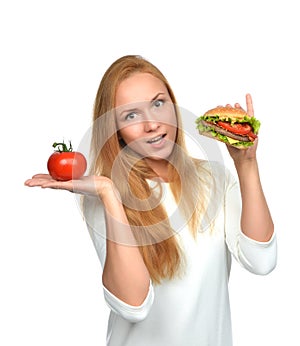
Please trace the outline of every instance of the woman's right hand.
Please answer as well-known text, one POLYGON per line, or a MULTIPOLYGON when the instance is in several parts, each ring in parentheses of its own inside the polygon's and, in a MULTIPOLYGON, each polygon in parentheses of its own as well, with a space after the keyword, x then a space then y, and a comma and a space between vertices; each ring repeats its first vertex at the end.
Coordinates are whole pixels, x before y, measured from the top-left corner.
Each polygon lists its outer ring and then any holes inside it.
POLYGON ((31 187, 36 187, 56 189, 64 190, 85 195, 99 196, 101 198, 104 196, 106 191, 112 191, 116 192, 112 182, 109 178, 101 176, 85 176, 77 180, 59 181, 55 180, 48 174, 35 174, 32 178, 25 181, 24 185, 31 187))

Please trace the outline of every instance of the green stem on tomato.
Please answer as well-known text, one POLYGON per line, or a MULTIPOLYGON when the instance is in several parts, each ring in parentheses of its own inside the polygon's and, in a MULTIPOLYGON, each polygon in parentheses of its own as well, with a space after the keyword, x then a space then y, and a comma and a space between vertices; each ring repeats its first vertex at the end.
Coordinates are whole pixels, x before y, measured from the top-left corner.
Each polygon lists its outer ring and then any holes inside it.
POLYGON ((64 142, 60 143, 55 142, 52 146, 55 148, 58 146, 61 146, 61 148, 57 148, 59 149, 55 151, 62 152, 72 152, 73 148, 72 147, 71 141, 68 143, 70 144, 68 149, 67 145, 64 142))

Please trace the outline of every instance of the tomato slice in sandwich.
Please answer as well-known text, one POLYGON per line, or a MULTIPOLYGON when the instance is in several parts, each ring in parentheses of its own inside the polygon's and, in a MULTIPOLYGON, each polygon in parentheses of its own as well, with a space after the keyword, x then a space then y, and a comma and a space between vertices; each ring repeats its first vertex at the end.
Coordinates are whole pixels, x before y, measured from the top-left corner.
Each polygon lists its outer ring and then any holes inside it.
POLYGON ((232 124, 228 122, 218 121, 218 125, 227 130, 233 133, 241 135, 245 135, 249 134, 252 130, 252 127, 247 123, 236 123, 232 124))

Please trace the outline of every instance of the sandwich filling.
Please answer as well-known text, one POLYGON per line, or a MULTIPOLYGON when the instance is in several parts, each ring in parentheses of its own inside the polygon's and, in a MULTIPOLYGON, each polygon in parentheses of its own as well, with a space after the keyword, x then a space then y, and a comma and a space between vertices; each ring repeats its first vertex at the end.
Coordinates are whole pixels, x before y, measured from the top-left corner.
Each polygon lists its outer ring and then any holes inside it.
POLYGON ((232 118, 228 116, 210 115, 207 114, 200 117, 196 120, 197 128, 202 135, 208 134, 213 137, 226 143, 233 145, 242 146, 247 147, 253 145, 254 141, 257 136, 260 126, 260 122, 256 118, 247 116, 240 118, 232 118))

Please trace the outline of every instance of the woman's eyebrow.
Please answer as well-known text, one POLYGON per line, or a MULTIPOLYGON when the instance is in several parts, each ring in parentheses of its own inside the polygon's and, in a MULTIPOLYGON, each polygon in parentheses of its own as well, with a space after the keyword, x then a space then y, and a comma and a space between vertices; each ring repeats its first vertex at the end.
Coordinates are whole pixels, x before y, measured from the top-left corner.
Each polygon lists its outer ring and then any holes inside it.
POLYGON ((164 93, 163 92, 159 92, 159 93, 155 95, 156 96, 152 98, 151 102, 152 102, 157 99, 160 95, 164 95, 164 93))
MULTIPOLYGON (((138 111, 138 108, 127 108, 123 110, 118 114, 118 116, 122 116, 122 114, 130 112, 134 112, 138 111)), ((150 103, 156 100, 160 95, 164 95, 166 93, 162 92, 160 92, 156 94, 150 101, 150 103)), ((144 100, 143 102, 145 102, 144 100)))
POLYGON ((130 108, 122 110, 119 114, 119 116, 121 116, 125 113, 137 112, 138 110, 138 108, 130 108))

